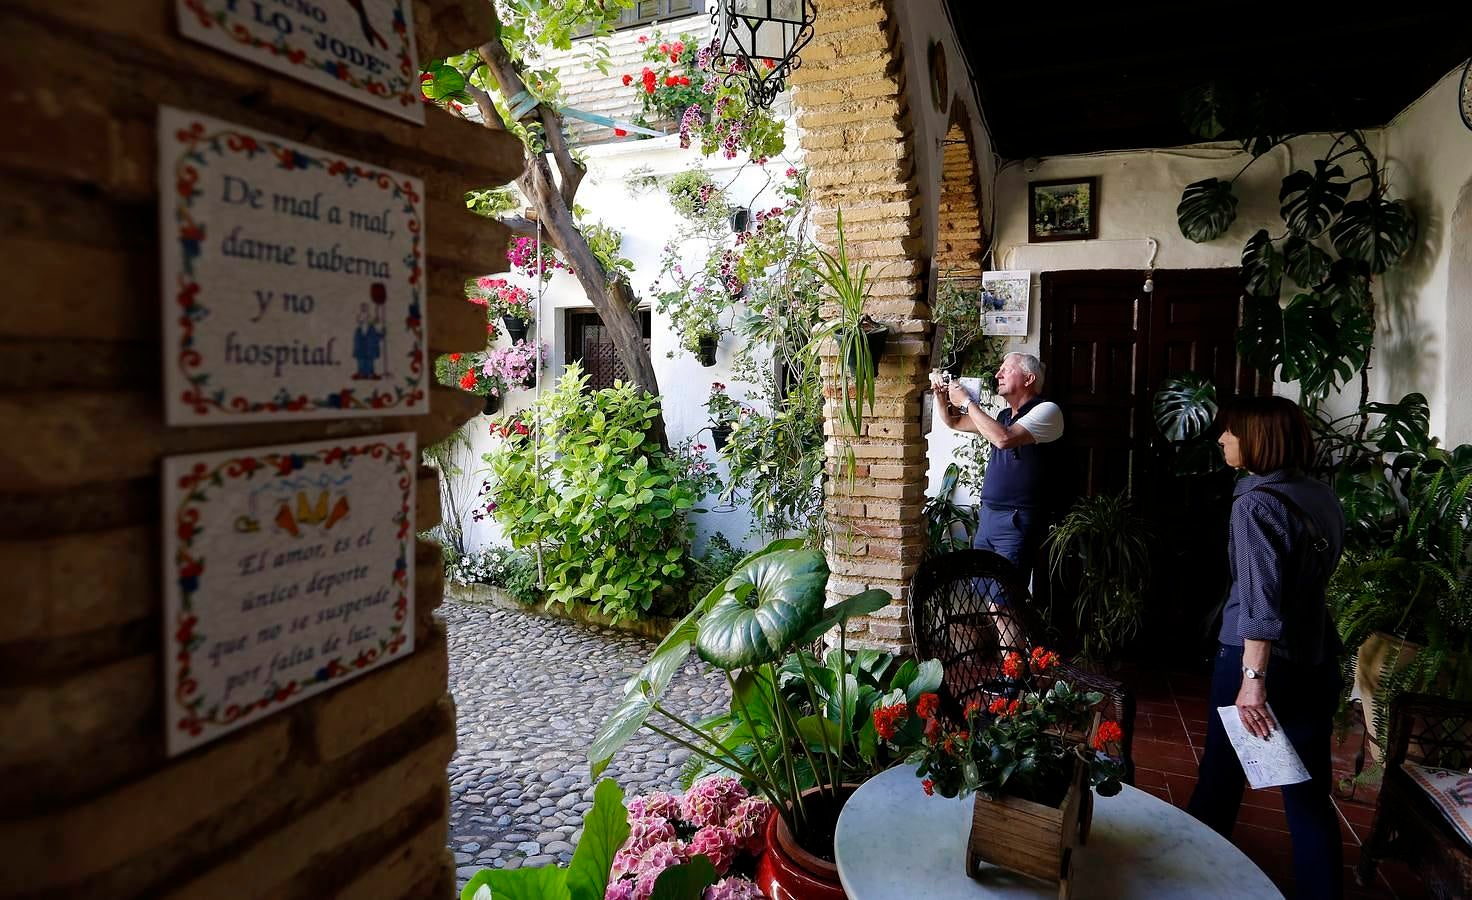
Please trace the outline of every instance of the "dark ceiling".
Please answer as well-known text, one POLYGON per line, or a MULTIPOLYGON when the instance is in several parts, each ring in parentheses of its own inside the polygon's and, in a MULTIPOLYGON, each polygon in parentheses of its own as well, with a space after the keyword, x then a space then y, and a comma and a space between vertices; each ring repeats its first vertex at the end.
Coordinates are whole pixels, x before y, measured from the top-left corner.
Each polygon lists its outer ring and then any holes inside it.
MULTIPOLYGON (((999 155, 1011 159, 1137 148, 1175 146, 1204 140, 1186 127, 1186 97, 1206 84, 1214 85, 1217 97, 1256 98, 1260 110, 1265 101, 1279 129, 1297 133, 1383 126, 1472 53, 1472 6, 1464 0, 1452 0, 1436 9, 1431 2, 1390 3, 1360 15, 1341 5, 1300 4, 1224 4, 1209 23, 1203 6, 1099 3, 1081 8, 1042 2, 995 4, 974 0, 947 0, 999 155)), ((1448 103, 1447 116, 1457 116, 1455 105, 1448 103)))

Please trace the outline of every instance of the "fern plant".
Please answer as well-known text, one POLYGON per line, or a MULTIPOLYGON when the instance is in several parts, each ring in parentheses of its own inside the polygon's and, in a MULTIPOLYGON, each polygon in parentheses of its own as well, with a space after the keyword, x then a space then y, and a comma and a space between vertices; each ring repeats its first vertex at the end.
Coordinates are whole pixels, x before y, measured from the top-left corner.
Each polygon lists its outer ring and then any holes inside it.
POLYGON ((1051 576, 1056 580, 1062 575, 1074 598, 1074 620, 1083 637, 1082 657, 1091 660, 1105 660, 1115 655, 1138 634, 1143 616, 1145 599, 1150 580, 1150 537, 1147 524, 1135 511, 1127 495, 1097 495, 1079 500, 1048 537, 1051 576))

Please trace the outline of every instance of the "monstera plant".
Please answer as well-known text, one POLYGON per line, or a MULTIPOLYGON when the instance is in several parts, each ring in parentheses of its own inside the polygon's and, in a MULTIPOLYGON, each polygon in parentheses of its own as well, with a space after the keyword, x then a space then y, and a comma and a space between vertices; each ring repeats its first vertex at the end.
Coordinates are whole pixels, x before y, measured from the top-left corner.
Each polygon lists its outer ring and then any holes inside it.
MULTIPOLYGON (((1300 169, 1283 178, 1279 193, 1282 230, 1259 229, 1245 242, 1241 259, 1246 307, 1237 343, 1241 356, 1263 373, 1299 383, 1305 399, 1319 399, 1360 373, 1364 394, 1375 326, 1370 280, 1403 260, 1418 233, 1416 218, 1404 201, 1389 199, 1378 161, 1360 132, 1351 130, 1338 135, 1323 158, 1314 161, 1312 172, 1300 169), (1364 172, 1351 178, 1341 163, 1359 163, 1364 172)), ((1238 200, 1232 187, 1253 164, 1272 148, 1301 135, 1262 131, 1262 122, 1252 122, 1241 146, 1254 157, 1228 182, 1213 177, 1188 185, 1176 210, 1181 234, 1193 242, 1210 242, 1222 236, 1236 219, 1238 200)), ((1195 110, 1190 119, 1202 137, 1216 138, 1233 129, 1222 110, 1195 110)), ((1209 105, 1214 95, 1203 92, 1200 105, 1209 105)))
MULTIPOLYGON (((868 614, 890 603, 887 592, 871 589, 825 609, 825 592, 829 571, 822 553, 802 548, 801 539, 776 541, 742 561, 725 581, 713 588, 661 642, 643 668, 625 686, 624 697, 600 727, 588 752, 594 778, 606 768, 615 754, 640 728, 648 728, 715 766, 733 772, 773 803, 799 845, 820 844, 825 831, 830 841, 832 821, 823 822, 810 808, 815 795, 834 816, 841 805, 841 769, 813 765, 814 755, 841 759, 850 731, 805 711, 782 688, 781 662, 853 616, 868 614), (719 734, 686 720, 661 700, 671 678, 694 650, 703 660, 724 672, 732 694, 732 708, 749 730, 744 735, 719 734), (754 748, 744 753, 729 749, 739 745, 754 748), (816 792, 803 790, 815 782, 816 792)), ((806 683, 826 684, 808 654, 797 653, 794 662, 806 683)), ((859 698, 843 695, 854 676, 843 670, 833 674, 838 708, 846 708, 859 698)), ((847 655, 838 654, 840 670, 847 655)))

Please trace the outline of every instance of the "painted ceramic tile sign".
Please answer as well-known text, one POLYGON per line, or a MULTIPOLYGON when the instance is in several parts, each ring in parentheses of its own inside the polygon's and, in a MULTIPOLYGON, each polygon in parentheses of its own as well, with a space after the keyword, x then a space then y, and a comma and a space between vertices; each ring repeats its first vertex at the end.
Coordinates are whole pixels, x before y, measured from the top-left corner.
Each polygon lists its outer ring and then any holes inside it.
POLYGON ((163 107, 159 127, 166 410, 169 425, 204 425, 249 421, 424 413, 429 409, 425 371, 424 270, 424 194, 421 180, 192 113, 163 107))
POLYGON ((420 90, 411 0, 175 0, 181 33, 189 38, 420 125, 425 122, 420 90))
POLYGON ((349 442, 290 445, 167 458, 164 466, 165 558, 166 730, 169 755, 182 753, 412 652, 413 644, 415 434, 367 436, 349 442))
POLYGON ((1001 335, 1026 336, 1028 332, 1028 318, 1031 278, 1030 271, 1023 270, 985 271, 982 276, 981 308, 983 333, 987 335, 1001 335))

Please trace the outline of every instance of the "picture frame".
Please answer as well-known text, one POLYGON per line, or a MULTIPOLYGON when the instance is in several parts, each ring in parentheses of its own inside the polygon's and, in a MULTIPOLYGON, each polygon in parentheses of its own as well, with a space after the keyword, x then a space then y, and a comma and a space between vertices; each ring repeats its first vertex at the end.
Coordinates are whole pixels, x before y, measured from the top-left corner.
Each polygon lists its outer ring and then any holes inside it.
POLYGON ((1041 242, 1097 239, 1099 211, 1098 176, 1085 177, 1028 182, 1028 223, 1029 242, 1041 242))

